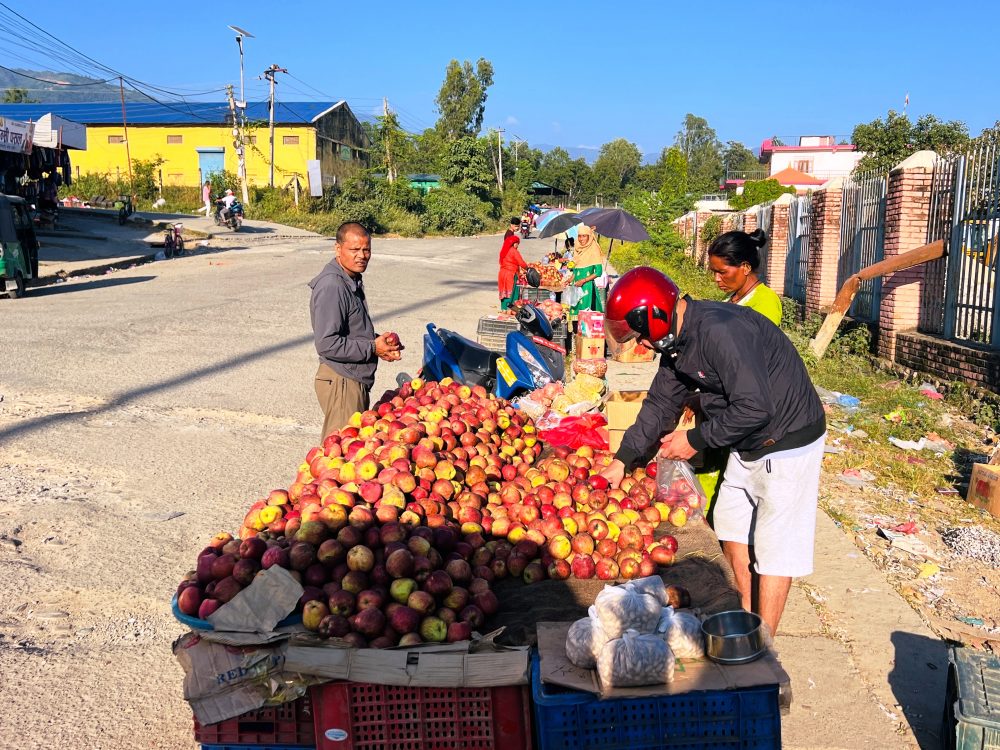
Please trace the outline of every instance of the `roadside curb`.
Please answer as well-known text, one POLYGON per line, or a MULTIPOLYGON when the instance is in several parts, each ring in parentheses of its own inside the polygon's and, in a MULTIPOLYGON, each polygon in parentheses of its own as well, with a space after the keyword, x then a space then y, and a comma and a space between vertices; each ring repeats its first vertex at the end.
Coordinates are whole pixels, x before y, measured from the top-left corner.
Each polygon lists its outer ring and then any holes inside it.
POLYGON ((61 271, 33 279, 27 284, 27 288, 37 288, 52 285, 70 278, 82 276, 103 274, 110 270, 119 270, 156 261, 156 253, 139 256, 135 256, 106 263, 101 263, 70 271, 61 271))

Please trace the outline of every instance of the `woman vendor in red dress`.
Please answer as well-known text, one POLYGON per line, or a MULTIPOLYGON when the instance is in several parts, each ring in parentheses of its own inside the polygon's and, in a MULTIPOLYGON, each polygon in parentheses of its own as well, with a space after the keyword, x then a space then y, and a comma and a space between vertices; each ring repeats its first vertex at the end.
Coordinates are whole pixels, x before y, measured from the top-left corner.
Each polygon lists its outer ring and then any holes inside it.
POLYGON ((501 310, 508 310, 514 299, 517 288, 516 279, 519 270, 528 267, 519 250, 520 235, 519 237, 520 217, 513 217, 509 228, 505 234, 499 256, 499 265, 498 286, 501 310))

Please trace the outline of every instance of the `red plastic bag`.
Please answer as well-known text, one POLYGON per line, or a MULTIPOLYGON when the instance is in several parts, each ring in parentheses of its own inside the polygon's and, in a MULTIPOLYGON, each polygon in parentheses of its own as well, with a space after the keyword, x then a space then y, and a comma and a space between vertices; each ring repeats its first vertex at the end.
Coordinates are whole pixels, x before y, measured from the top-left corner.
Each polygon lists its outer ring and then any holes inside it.
POLYGON ((541 440, 551 445, 564 445, 574 449, 587 445, 597 449, 607 450, 609 446, 607 429, 605 428, 607 421, 603 414, 585 414, 580 416, 572 416, 561 419, 556 427, 546 430, 539 431, 539 436, 541 440))

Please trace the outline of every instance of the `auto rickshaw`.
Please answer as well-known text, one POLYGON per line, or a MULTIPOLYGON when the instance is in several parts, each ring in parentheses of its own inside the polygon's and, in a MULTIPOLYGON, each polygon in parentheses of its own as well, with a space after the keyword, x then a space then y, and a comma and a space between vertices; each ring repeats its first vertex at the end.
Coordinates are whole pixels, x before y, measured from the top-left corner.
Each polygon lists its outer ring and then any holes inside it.
POLYGON ((6 293, 12 300, 24 296, 27 281, 38 276, 38 254, 39 246, 26 202, 19 197, 0 194, 0 285, 0 294, 6 293))

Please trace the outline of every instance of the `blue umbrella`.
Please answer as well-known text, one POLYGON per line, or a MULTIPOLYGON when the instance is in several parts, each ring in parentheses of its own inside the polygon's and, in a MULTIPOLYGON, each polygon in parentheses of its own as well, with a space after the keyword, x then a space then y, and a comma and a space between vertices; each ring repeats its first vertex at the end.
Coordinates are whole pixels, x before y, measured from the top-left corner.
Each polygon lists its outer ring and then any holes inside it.
POLYGON ((551 209, 540 215, 535 222, 535 227, 540 231, 545 227, 547 223, 558 216, 568 212, 562 209, 551 209))
POLYGON ((570 213, 563 213, 546 222, 544 227, 540 231, 539 238, 547 238, 565 232, 583 222, 576 214, 570 213))

